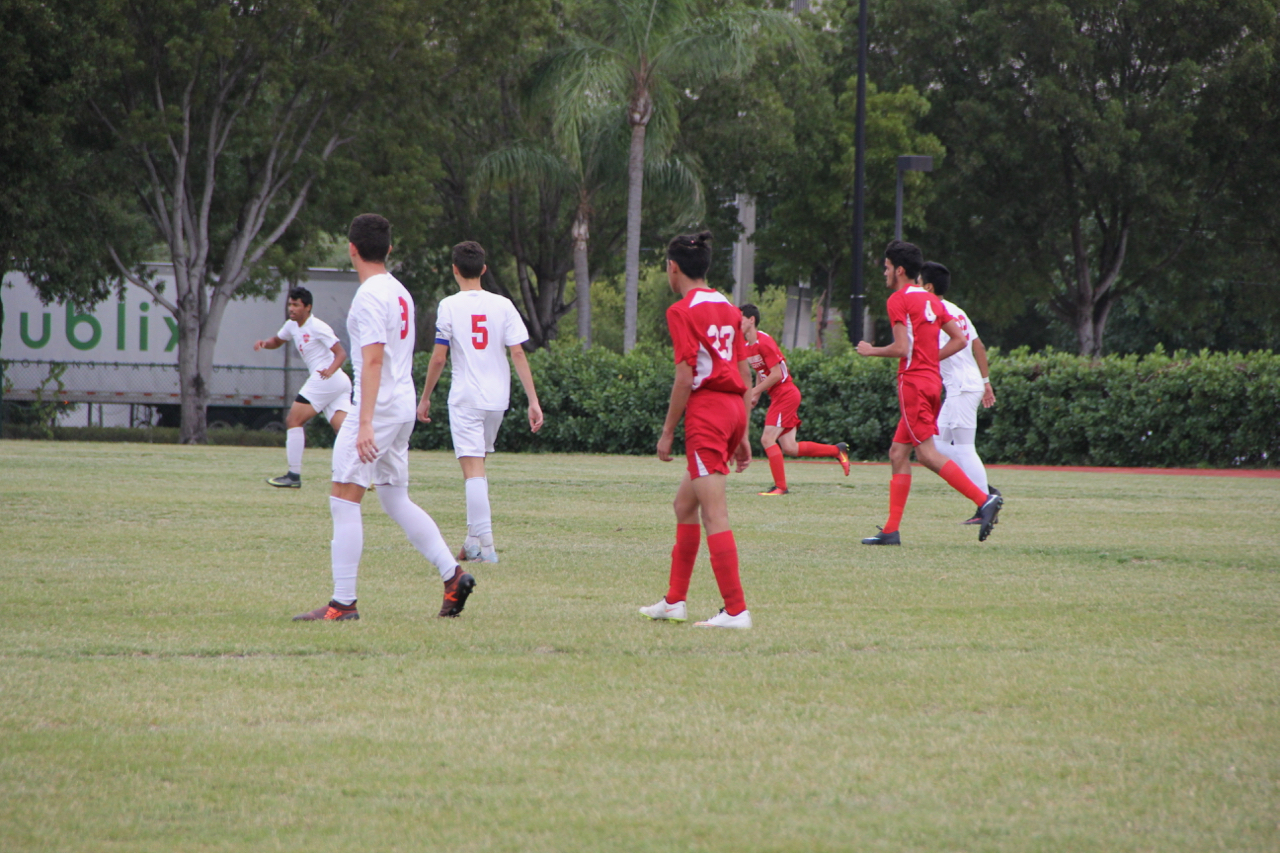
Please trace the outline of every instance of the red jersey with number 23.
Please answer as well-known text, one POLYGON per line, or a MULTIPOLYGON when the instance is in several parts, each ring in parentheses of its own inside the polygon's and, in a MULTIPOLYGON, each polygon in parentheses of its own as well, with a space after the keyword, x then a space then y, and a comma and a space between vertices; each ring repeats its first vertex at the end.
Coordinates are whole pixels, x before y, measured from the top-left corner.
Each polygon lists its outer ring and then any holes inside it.
POLYGON ((721 293, 709 288, 695 288, 667 309, 666 317, 674 348, 674 363, 687 363, 694 368, 693 391, 715 391, 742 395, 746 392, 737 364, 747 358, 740 332, 741 312, 721 293))
POLYGON ((887 301, 887 312, 891 325, 901 324, 906 327, 909 345, 907 355, 899 359, 898 377, 941 383, 939 363, 939 333, 941 326, 952 318, 943 305, 940 298, 921 287, 910 286, 892 294, 887 301))

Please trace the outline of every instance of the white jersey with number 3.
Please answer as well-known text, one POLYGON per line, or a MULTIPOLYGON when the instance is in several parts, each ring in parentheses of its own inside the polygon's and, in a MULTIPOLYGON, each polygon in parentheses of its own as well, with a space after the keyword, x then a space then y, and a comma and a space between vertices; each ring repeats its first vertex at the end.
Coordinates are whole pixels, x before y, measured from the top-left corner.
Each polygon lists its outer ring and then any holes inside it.
POLYGON ((449 405, 491 411, 504 411, 509 407, 511 375, 507 352, 509 347, 524 343, 529 337, 526 327, 512 302, 504 296, 481 290, 463 290, 442 300, 437 308, 436 343, 450 347, 452 366, 449 405))
MULTIPOLYGON (((984 386, 983 378, 972 352, 973 341, 979 337, 966 313, 952 302, 943 299, 943 305, 952 316, 966 338, 966 346, 955 354, 941 361, 939 366, 943 383, 949 394, 982 391, 984 386)), ((939 348, 943 347, 951 338, 942 330, 939 335, 939 348)))
POLYGON ((375 421, 387 423, 413 422, 416 417, 416 393, 412 377, 413 354, 415 343, 414 304, 411 296, 399 281, 387 272, 367 278, 356 291, 347 320, 347 328, 352 349, 351 355, 354 371, 354 386, 353 401, 357 414, 360 409, 364 346, 380 343, 384 345, 383 363, 374 416, 375 421))

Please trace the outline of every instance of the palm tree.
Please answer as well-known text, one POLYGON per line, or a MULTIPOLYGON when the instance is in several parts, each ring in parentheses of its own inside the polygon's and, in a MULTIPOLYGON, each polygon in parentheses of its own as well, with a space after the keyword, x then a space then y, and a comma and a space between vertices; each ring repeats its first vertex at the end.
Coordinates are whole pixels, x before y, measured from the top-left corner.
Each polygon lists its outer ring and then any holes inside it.
POLYGON ((636 336, 642 198, 646 158, 666 155, 674 142, 681 85, 695 86, 717 78, 745 73, 755 61, 756 48, 765 37, 787 36, 795 43, 801 30, 793 17, 783 12, 688 0, 598 0, 589 7, 592 34, 577 31, 568 35, 568 45, 550 56, 545 67, 545 78, 557 91, 556 118, 557 136, 573 144, 582 138, 580 129, 592 113, 605 108, 625 115, 629 129, 624 350, 634 348, 636 336))
MULTIPOLYGON (((577 137, 568 140, 561 134, 554 134, 549 142, 521 141, 487 154, 477 166, 477 186, 485 190, 517 187, 558 189, 575 199, 574 215, 570 229, 576 290, 575 301, 578 312, 578 336, 585 350, 591 347, 591 317, 589 247, 592 220, 598 195, 610 185, 616 186, 625 177, 620 154, 626 150, 627 142, 619 124, 609 121, 604 110, 597 110, 590 120, 578 126, 577 137)), ((691 168, 680 158, 652 159, 644 165, 644 182, 649 189, 661 191, 675 203, 679 221, 697 221, 703 214, 703 196, 700 183, 691 168)))

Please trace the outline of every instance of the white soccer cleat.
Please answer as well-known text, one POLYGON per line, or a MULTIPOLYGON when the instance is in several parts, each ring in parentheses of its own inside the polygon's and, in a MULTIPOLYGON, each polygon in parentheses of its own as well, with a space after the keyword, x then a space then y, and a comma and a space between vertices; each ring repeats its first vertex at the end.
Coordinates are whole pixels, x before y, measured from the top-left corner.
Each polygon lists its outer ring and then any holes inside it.
POLYGON ((665 597, 658 602, 650 606, 639 608, 639 614, 653 620, 665 620, 677 622, 687 622, 686 603, 682 601, 672 604, 668 604, 665 597))
POLYGON ((708 620, 695 623, 695 627, 725 628, 748 629, 752 628, 752 621, 748 609, 736 615, 730 615, 722 608, 715 616, 708 620))
MULTIPOLYGON (((478 540, 473 540, 468 536, 455 558, 460 562, 474 562, 481 560, 481 547, 478 540)), ((497 562, 495 559, 490 562, 497 562)))
POLYGON ((499 562, 499 558, 495 549, 491 549, 487 550, 481 549, 474 560, 479 562, 495 564, 499 562))

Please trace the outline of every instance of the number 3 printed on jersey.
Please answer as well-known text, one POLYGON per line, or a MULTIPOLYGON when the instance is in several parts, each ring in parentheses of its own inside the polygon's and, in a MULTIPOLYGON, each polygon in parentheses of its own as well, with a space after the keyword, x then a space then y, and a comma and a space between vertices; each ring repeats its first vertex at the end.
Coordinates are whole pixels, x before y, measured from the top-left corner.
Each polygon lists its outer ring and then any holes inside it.
POLYGON ((736 330, 732 325, 726 325, 718 327, 710 325, 705 333, 719 355, 726 361, 732 361, 734 335, 736 330))
POLYGON ((486 349, 489 341, 489 330, 485 324, 487 320, 487 315, 471 315, 472 335, 473 345, 476 350, 482 350, 486 349))

